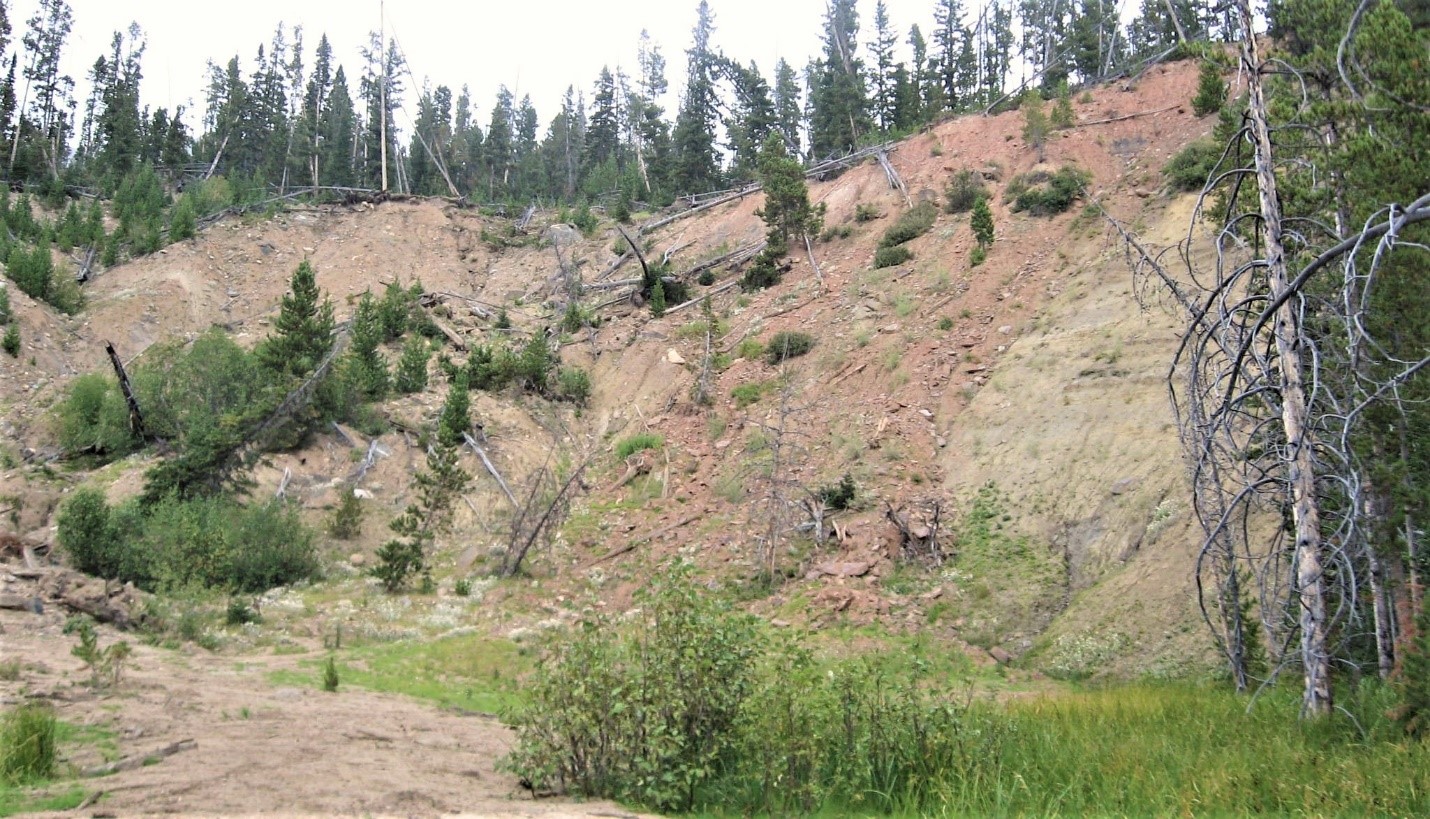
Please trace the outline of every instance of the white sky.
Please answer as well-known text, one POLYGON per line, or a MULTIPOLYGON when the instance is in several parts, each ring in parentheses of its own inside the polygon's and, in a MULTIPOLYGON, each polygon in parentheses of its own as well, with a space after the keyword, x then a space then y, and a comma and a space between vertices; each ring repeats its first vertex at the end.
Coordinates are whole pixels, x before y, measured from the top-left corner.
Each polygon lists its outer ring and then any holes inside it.
MULTIPOLYGON (((530 93, 543 129, 555 114, 568 83, 588 96, 601 65, 621 65, 634 75, 639 34, 644 27, 665 56, 672 93, 665 106, 670 114, 680 88, 698 0, 648 0, 601 2, 574 0, 537 0, 445 2, 438 0, 386 0, 386 27, 405 53, 416 79, 450 86, 455 95, 464 83, 470 85, 478 123, 485 128, 497 87, 504 83, 518 95, 530 93)), ((65 48, 63 70, 77 81, 75 94, 81 115, 88 90, 84 79, 97 57, 108 54, 112 35, 137 21, 146 35, 142 104, 152 107, 186 105, 189 128, 196 133, 204 104, 207 60, 223 65, 237 54, 245 76, 251 73, 258 46, 269 42, 279 21, 291 28, 303 28, 305 70, 310 69, 319 35, 326 33, 354 93, 361 68, 360 49, 379 24, 379 0, 114 0, 70 0, 75 25, 65 48)), ((716 23, 715 46, 743 63, 755 59, 768 80, 780 56, 799 69, 819 50, 825 0, 710 0, 716 23)), ((917 22, 928 38, 932 21, 933 0, 885 0, 903 53, 909 25, 917 22)), ((37 0, 12 0, 11 9, 12 41, 17 45, 37 7, 37 0)), ((874 0, 859 0, 861 45, 872 37, 874 0)), ((414 111, 418 90, 410 84, 403 104, 414 111)))

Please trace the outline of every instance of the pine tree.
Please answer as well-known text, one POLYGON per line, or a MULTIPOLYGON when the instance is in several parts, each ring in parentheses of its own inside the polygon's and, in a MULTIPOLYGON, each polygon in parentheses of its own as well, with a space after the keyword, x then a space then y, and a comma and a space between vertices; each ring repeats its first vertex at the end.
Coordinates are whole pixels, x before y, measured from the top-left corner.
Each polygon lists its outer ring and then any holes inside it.
POLYGON ((1221 77, 1220 70, 1212 61, 1203 61, 1200 69, 1198 89, 1191 102, 1195 115, 1201 117, 1220 111, 1225 101, 1227 93, 1227 86, 1221 77))
POLYGON ((351 331, 351 344, 348 351, 346 365, 361 396, 369 400, 380 400, 386 397, 390 386, 390 379, 387 363, 378 349, 384 338, 384 329, 377 303, 369 290, 360 299, 354 314, 351 331))
POLYGON ((897 38, 891 26, 885 0, 878 0, 875 7, 874 22, 874 37, 869 46, 872 63, 871 69, 872 109, 879 128, 887 132, 897 128, 897 120, 899 84, 895 75, 894 50, 897 38))
POLYGON ((303 260, 292 275, 289 293, 282 298, 279 314, 274 323, 274 332, 258 347, 257 354, 261 363, 269 370, 301 378, 312 372, 331 348, 335 321, 331 299, 324 299, 317 285, 315 272, 308 260, 303 260))
POLYGON ((403 394, 410 394, 423 391, 427 385, 428 375, 427 368, 431 353, 430 347, 426 339, 414 333, 407 339, 397 366, 394 382, 396 391, 403 394))
POLYGON ((858 17, 854 0, 831 0, 827 7, 824 28, 823 56, 816 62, 810 90, 811 115, 810 128, 811 153, 817 157, 847 153, 853 150, 861 136, 869 130, 868 103, 863 74, 863 63, 857 55, 858 17))
POLYGON ((714 17, 707 0, 700 0, 692 45, 688 52, 687 85, 677 117, 673 135, 674 164, 671 182, 676 191, 688 193, 707 191, 720 187, 720 177, 715 148, 715 127, 718 115, 718 103, 714 73, 716 56, 711 43, 714 27, 714 17))
POLYGON ((970 219, 970 227, 977 241, 980 248, 986 248, 994 242, 994 226, 993 217, 986 197, 980 196, 976 201, 970 219))
POLYGON ((663 316, 667 307, 664 284, 659 278, 655 283, 651 291, 650 306, 652 317, 659 318, 663 316))
POLYGON ((470 406, 470 387, 466 369, 458 370, 449 387, 448 393, 439 417, 437 437, 438 442, 442 447, 459 448, 465 441, 464 435, 471 431, 470 406))
POLYGON ((784 138, 790 153, 797 157, 801 155, 801 125, 802 121, 801 90, 797 72, 783 58, 777 62, 775 73, 774 99, 776 128, 784 138))

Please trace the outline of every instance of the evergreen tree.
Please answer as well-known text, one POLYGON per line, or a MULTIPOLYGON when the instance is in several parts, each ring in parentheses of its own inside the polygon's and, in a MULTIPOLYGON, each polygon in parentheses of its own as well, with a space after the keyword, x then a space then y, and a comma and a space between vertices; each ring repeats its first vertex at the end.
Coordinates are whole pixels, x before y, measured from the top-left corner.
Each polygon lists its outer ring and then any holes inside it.
POLYGON ((390 378, 387 363, 378 349, 384 338, 384 328, 377 302, 368 290, 360 299, 353 317, 351 331, 351 341, 345 365, 360 395, 367 400, 380 400, 386 397, 390 386, 390 378))
POLYGON ((775 117, 775 126, 785 140, 791 155, 798 157, 802 154, 801 143, 801 124, 802 120, 801 93, 797 72, 784 59, 780 59, 776 65, 774 95, 775 117))
POLYGON ((607 67, 603 66, 598 76, 592 99, 592 107, 585 141, 585 163, 592 168, 609 160, 619 165, 620 133, 620 117, 615 77, 607 67))
POLYGON ((874 24, 874 37, 869 46, 872 63, 870 72, 872 96, 871 102, 875 120, 882 131, 891 131, 897 127, 899 83, 895 74, 894 49, 897 38, 891 26, 885 0, 878 0, 875 7, 874 24))
POLYGON ((355 155, 356 114, 343 67, 339 66, 334 73, 332 87, 323 101, 316 146, 317 179, 323 184, 333 186, 354 186, 357 182, 354 159, 355 155))
POLYGON ((962 23, 963 11, 961 0, 937 0, 934 10, 935 27, 933 34, 933 60, 936 67, 936 77, 943 95, 944 109, 952 111, 964 110, 966 101, 964 92, 966 83, 962 76, 961 59, 967 45, 968 35, 962 23))
POLYGON ((726 121, 726 129, 732 158, 729 176, 738 181, 752 180, 755 176, 758 153, 765 139, 776 127, 775 105, 769 87, 754 62, 747 67, 727 61, 722 63, 734 91, 735 103, 731 108, 731 115, 726 121))
POLYGON ((1227 95, 1227 87, 1221 76, 1220 71, 1216 65, 1210 61, 1203 61, 1200 70, 1197 94, 1192 98, 1192 106, 1196 116, 1201 117, 1220 111, 1227 95))
POLYGON ((718 100, 715 81, 716 55, 710 42, 715 28, 714 17, 707 0, 701 0, 697 9, 697 20, 693 33, 692 47, 687 51, 687 85, 676 120, 673 136, 673 150, 672 187, 678 192, 695 193, 720 188, 721 181, 715 147, 715 128, 718 116, 718 100))
POLYGON ((863 62, 857 56, 858 17, 855 0, 830 0, 826 10, 822 58, 816 62, 815 72, 811 80, 810 100, 812 107, 810 130, 811 152, 816 157, 847 153, 853 150, 859 139, 869 129, 868 102, 863 73, 863 62))
POLYGON ((981 196, 975 201, 970 220, 970 227, 980 248, 986 248, 994 242, 994 226, 993 217, 986 197, 981 196))
POLYGON ((470 388, 468 375, 465 369, 460 369, 452 381, 439 418, 437 440, 442 447, 458 448, 464 444, 464 434, 469 434, 471 429, 470 408, 470 388))
POLYGON ((278 316, 274 322, 274 331, 257 349, 258 360, 269 370, 301 379, 314 370, 331 348, 335 321, 331 299, 323 298, 317 285, 315 272, 308 260, 303 260, 292 275, 289 293, 283 296, 278 316))
POLYGON ((404 344, 403 351, 398 363, 394 380, 394 386, 397 392, 403 394, 417 393, 426 389, 428 377, 427 369, 431 351, 426 339, 417 334, 412 334, 404 344))
POLYGON ((824 208, 810 205, 802 165, 786 152, 783 140, 776 134, 770 134, 764 143, 759 158, 760 177, 765 195, 765 205, 757 212, 767 225, 766 246, 755 259, 743 279, 745 290, 771 286, 780 280, 779 260, 789 252, 789 240, 794 237, 804 238, 818 234, 823 224, 824 208))

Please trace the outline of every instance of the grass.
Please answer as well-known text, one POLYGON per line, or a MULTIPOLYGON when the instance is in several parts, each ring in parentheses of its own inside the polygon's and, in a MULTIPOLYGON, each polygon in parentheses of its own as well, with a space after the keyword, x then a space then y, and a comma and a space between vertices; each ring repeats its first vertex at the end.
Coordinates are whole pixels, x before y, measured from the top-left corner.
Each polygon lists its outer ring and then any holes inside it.
MULTIPOLYGON (((519 700, 518 678, 532 666, 523 649, 511 641, 474 634, 461 634, 424 642, 407 641, 362 647, 335 653, 333 660, 344 689, 355 687, 380 692, 400 694, 451 708, 484 713, 500 713, 519 700)), ((311 688, 321 677, 326 658, 303 663, 304 668, 296 671, 278 671, 269 676, 271 683, 311 688)))
POLYGON ((663 435, 647 432, 641 432, 627 437, 618 442, 615 448, 615 453, 618 459, 623 460, 640 451, 651 449, 659 449, 664 443, 663 435))
POLYGON ((1282 815, 1424 815, 1430 808, 1430 744, 1404 740, 1384 716, 1390 692, 1377 685, 1366 685, 1345 703, 1364 729, 1342 714, 1315 724, 1298 721, 1299 694, 1292 685, 1265 693, 1248 713, 1247 700, 1218 685, 1176 684, 1127 684, 1100 689, 1057 693, 1000 707, 982 706, 999 738, 980 770, 965 771, 948 783, 944 815, 1026 813, 1040 815, 1282 815))
POLYGON ((56 812, 73 810, 83 802, 86 796, 86 789, 80 785, 63 786, 57 789, 45 789, 31 790, 15 788, 0 784, 0 817, 43 812, 56 812))

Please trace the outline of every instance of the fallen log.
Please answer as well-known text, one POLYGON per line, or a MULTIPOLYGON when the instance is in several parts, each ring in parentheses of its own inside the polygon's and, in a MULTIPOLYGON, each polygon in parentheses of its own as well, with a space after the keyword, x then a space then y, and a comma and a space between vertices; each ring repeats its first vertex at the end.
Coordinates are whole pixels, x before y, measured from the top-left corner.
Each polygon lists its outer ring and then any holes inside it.
POLYGON ((181 752, 197 748, 197 742, 193 739, 185 739, 163 747, 151 753, 132 755, 113 762, 85 769, 81 774, 85 778, 104 776, 148 766, 181 752))
POLYGON ((478 456, 489 473, 496 481, 508 498, 514 508, 519 509, 520 505, 513 493, 483 449, 469 433, 464 432, 463 436, 466 443, 478 456))

